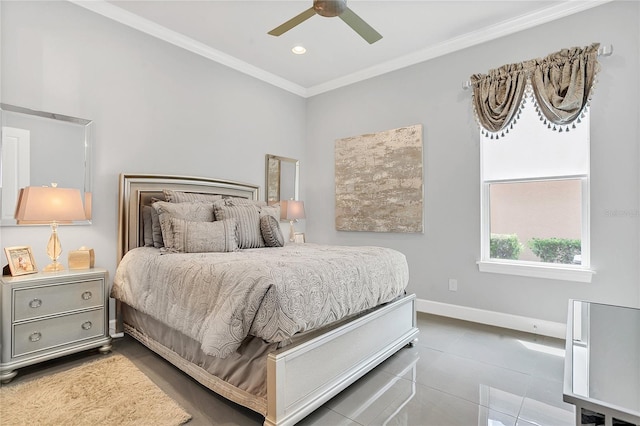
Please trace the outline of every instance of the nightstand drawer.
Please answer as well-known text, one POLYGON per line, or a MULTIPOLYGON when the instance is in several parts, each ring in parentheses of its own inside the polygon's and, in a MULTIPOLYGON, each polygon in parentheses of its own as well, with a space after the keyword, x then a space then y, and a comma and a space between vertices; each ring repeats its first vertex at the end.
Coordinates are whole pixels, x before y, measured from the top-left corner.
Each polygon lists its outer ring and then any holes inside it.
POLYGON ((104 280, 92 280, 90 281, 72 282, 35 288, 19 289, 15 290, 14 297, 14 321, 20 321, 69 311, 104 306, 104 280))
POLYGON ((13 329, 14 335, 13 357, 19 356, 63 345, 70 344, 83 340, 105 335, 105 312, 103 308, 91 311, 79 313, 21 324, 15 325, 13 329))

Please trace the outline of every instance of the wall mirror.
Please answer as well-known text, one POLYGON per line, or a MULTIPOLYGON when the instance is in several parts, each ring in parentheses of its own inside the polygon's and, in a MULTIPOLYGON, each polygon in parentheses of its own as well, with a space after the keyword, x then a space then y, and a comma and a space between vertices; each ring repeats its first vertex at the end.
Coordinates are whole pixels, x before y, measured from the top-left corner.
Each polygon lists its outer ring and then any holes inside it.
POLYGON ((278 203, 281 200, 298 200, 299 194, 299 161, 295 159, 268 154, 266 156, 266 188, 265 192, 266 196, 266 200, 268 204, 278 203))
POLYGON ((16 226, 14 215, 20 189, 29 186, 49 186, 54 183, 63 188, 78 188, 82 194, 87 220, 74 222, 74 224, 91 224, 92 169, 93 122, 89 120, 33 110, 6 104, 0 104, 0 115, 2 126, 0 152, 0 226, 16 226))

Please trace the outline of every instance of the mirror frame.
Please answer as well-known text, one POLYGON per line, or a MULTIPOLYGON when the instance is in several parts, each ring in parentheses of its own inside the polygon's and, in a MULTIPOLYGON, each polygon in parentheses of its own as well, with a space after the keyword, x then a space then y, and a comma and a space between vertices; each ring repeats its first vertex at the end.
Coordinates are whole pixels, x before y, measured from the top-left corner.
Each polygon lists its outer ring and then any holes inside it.
MULTIPOLYGON (((86 220, 72 222, 71 225, 86 225, 91 224, 92 202, 92 193, 93 189, 92 180, 92 154, 94 139, 94 122, 91 120, 47 112, 33 110, 26 108, 8 104, 0 103, 0 136, 2 136, 2 129, 5 123, 2 116, 5 111, 54 120, 74 124, 81 126, 84 130, 83 140, 79 141, 84 145, 84 164, 80 166, 84 168, 83 188, 79 188, 82 194, 84 207, 87 214, 86 220)), ((18 226, 15 219, 0 219, 0 226, 18 226)), ((2 157, 2 139, 0 139, 0 161, 2 157)), ((41 225, 26 225, 29 226, 50 226, 47 224, 41 225)))
MULTIPOLYGON (((274 155, 270 154, 266 154, 265 161, 265 200, 268 204, 271 203, 276 203, 282 200, 281 199, 273 200, 269 200, 269 189, 271 182, 269 170, 270 161, 275 160, 282 164, 282 162, 291 163, 295 166, 294 179, 294 200, 299 200, 299 160, 291 158, 274 155)), ((281 179, 283 179, 280 172, 278 183, 278 195, 280 196, 281 179)))

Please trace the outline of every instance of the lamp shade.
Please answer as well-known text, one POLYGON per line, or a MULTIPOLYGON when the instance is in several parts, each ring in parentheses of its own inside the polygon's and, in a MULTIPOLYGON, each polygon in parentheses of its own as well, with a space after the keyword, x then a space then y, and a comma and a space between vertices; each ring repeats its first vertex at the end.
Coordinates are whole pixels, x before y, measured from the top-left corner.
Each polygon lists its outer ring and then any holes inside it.
POLYGON ((15 216, 18 224, 49 224, 53 222, 62 223, 69 223, 75 220, 86 220, 86 214, 83 205, 80 190, 71 188, 43 187, 32 186, 21 189, 15 216))
POLYGON ((305 218, 304 204, 302 201, 288 200, 284 200, 280 202, 281 214, 281 219, 290 221, 305 218))

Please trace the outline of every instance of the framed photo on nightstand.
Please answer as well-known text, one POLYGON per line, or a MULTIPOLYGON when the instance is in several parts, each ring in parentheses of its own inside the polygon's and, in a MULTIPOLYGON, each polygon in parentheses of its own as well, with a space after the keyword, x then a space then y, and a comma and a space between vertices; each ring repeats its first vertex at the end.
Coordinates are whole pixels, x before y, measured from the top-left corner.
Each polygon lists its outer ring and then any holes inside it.
POLYGON ((294 236, 294 242, 297 243, 305 243, 305 234, 303 233, 295 233, 294 236))
POLYGON ((37 269, 31 248, 28 246, 16 246, 14 247, 9 247, 5 248, 5 252, 8 262, 10 272, 12 276, 17 276, 27 274, 36 273, 37 269))

